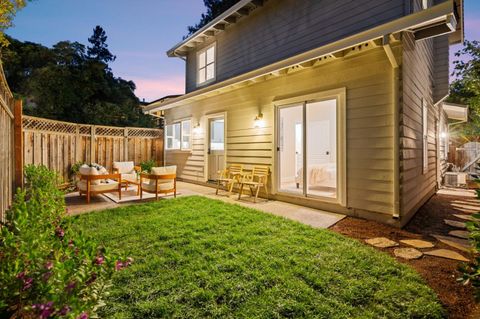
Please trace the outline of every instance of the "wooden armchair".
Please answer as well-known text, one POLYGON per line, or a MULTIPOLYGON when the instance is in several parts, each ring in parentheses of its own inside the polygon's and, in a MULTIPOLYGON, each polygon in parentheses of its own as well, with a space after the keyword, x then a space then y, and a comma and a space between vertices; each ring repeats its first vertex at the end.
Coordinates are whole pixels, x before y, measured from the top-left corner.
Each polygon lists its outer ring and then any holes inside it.
POLYGON ((121 184, 125 186, 126 191, 129 185, 130 184, 137 185, 137 197, 140 193, 140 188, 139 175, 141 171, 141 166, 135 166, 133 162, 113 162, 113 170, 112 168, 113 173, 117 173, 121 174, 121 184))
POLYGON ((250 188, 251 196, 254 197, 254 203, 255 203, 261 188, 264 188, 268 199, 268 188, 269 166, 254 166, 252 170, 251 174, 244 174, 242 179, 240 183, 240 187, 238 199, 240 199, 242 194, 244 185, 246 185, 250 188))
POLYGON ((166 167, 153 167, 150 174, 144 173, 140 173, 140 199, 143 199, 143 192, 154 193, 155 195, 155 199, 158 199, 158 194, 174 193, 174 197, 176 198, 176 166, 168 166, 166 167), (146 179, 149 182, 145 182, 146 179))
POLYGON ((220 186, 221 185, 227 188, 228 192, 231 193, 235 184, 240 182, 243 172, 243 165, 239 164, 231 164, 229 167, 219 172, 220 176, 217 180, 216 196, 218 194, 220 186))
POLYGON ((87 204, 90 203, 91 196, 106 193, 118 192, 119 199, 121 199, 121 174, 104 174, 100 175, 96 174, 85 174, 79 173, 79 181, 77 184, 80 196, 85 193, 87 204))

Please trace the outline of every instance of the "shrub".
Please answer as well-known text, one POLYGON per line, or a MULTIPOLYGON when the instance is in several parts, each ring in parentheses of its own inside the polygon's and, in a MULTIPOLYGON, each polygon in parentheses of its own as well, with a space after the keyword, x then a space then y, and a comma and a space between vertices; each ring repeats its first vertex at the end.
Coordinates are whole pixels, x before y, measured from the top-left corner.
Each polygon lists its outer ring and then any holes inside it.
POLYGON ((153 160, 147 160, 149 161, 145 161, 141 163, 140 162, 141 171, 143 172, 150 173, 152 168, 156 166, 156 162, 153 160))
POLYGON ((129 265, 132 260, 119 261, 108 255, 104 248, 82 234, 73 223, 74 219, 65 217, 65 204, 63 194, 57 187, 57 175, 43 166, 27 166, 25 170, 26 184, 25 190, 18 190, 13 206, 6 214, 6 220, 0 230, 0 318, 48 318, 52 317, 81 318, 95 316, 97 309, 103 305, 102 298, 110 284, 110 279, 114 271, 129 265))
MULTIPOLYGON (((480 213, 472 214, 473 220, 468 222, 467 223, 467 227, 470 232, 469 237, 470 242, 472 246, 474 252, 472 261, 468 265, 464 265, 462 268, 463 275, 461 279, 465 284, 471 283, 475 290, 476 299, 480 299, 480 234, 480 213)), ((476 189, 477 198, 480 199, 480 190, 476 189)), ((477 183, 479 182, 477 179, 477 183)))

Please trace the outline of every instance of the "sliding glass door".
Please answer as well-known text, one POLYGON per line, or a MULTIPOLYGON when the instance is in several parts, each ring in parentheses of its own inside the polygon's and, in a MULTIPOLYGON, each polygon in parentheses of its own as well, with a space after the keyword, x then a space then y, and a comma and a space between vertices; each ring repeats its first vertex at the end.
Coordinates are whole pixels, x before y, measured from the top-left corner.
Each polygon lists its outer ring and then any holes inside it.
POLYGON ((278 107, 278 163, 279 167, 278 190, 282 192, 291 193, 304 196, 317 197, 336 199, 338 195, 337 186, 337 99, 314 101, 307 101, 297 104, 278 107))
POLYGON ((303 194, 303 189, 302 174, 304 159, 303 155, 304 151, 304 126, 303 122, 304 104, 298 104, 279 108, 279 138, 278 142, 279 160, 280 167, 279 174, 279 189, 284 192, 303 194))

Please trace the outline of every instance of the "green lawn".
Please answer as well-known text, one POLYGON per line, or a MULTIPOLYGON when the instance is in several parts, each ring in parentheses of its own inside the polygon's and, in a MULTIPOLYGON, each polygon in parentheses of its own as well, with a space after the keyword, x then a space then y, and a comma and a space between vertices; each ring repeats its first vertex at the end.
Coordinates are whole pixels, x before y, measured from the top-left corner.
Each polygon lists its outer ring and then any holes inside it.
POLYGON ((326 230, 320 230, 240 206, 195 196, 161 201, 86 214, 77 218, 80 227, 112 250, 133 257, 135 261, 133 266, 115 274, 113 289, 101 317, 120 318, 155 318, 159 317, 194 318, 208 317, 245 318, 437 318, 445 315, 435 295, 412 269, 398 263, 390 257, 358 242, 326 230))

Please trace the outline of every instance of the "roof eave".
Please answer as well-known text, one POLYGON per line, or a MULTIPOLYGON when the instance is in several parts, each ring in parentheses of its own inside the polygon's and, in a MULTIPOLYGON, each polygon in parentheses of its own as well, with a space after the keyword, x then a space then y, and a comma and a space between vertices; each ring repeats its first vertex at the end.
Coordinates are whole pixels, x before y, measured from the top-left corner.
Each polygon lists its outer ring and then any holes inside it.
POLYGON ((167 51, 167 56, 171 57, 175 57, 182 56, 177 53, 178 49, 192 42, 200 36, 205 36, 205 32, 211 31, 214 26, 223 21, 228 17, 237 12, 243 8, 247 5, 253 1, 251 0, 241 0, 230 8, 193 34, 189 36, 185 39, 175 45, 167 51))

